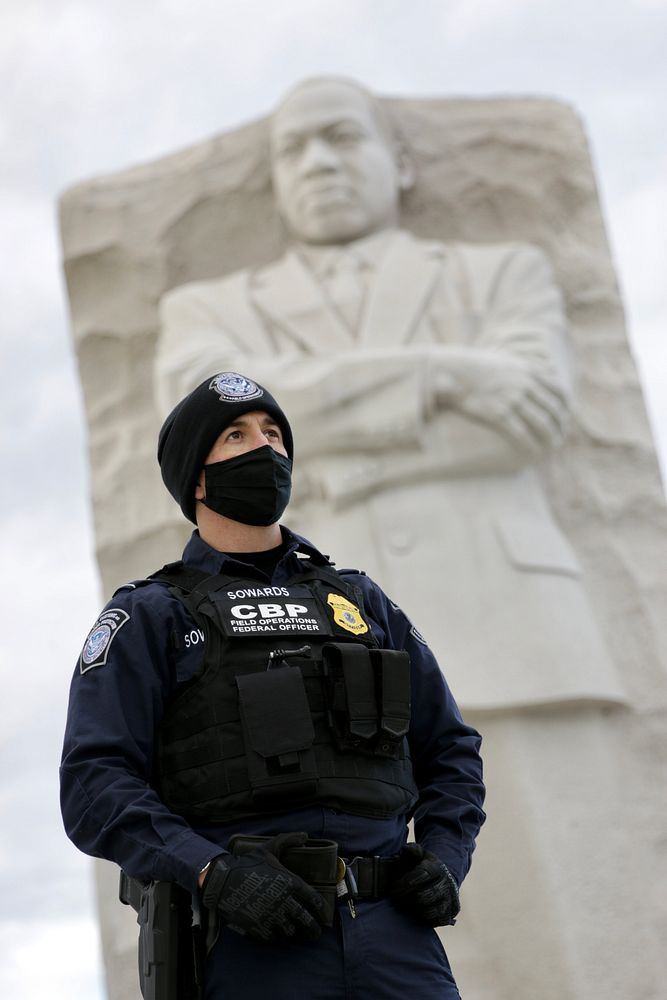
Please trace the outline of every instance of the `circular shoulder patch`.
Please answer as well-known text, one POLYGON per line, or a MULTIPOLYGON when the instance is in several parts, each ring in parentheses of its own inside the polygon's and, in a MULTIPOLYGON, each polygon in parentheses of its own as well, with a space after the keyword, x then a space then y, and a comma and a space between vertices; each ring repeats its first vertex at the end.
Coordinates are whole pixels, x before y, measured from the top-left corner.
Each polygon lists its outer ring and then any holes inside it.
POLYGON ((215 376, 208 387, 218 393, 221 401, 232 402, 244 401, 258 398, 263 395, 263 390, 253 381, 235 372, 222 372, 215 376))
POLYGON ((111 638, 111 630, 109 626, 105 624, 100 624, 93 629, 87 639, 82 652, 82 662, 88 665, 92 665, 100 654, 105 650, 111 638))

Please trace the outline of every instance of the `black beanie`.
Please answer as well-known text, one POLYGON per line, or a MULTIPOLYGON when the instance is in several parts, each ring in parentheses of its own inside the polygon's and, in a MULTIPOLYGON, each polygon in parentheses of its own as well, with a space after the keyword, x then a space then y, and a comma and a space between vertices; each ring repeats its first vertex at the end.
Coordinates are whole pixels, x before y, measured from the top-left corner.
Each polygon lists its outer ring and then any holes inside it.
POLYGON ((196 524, 196 510, 195 490, 197 481, 211 448, 223 430, 240 415, 255 410, 265 411, 274 418, 282 432, 284 445, 289 458, 293 459, 293 440, 290 425, 283 411, 269 392, 253 380, 235 372, 222 372, 206 379, 177 405, 166 419, 159 433, 157 457, 164 483, 189 520, 196 524))

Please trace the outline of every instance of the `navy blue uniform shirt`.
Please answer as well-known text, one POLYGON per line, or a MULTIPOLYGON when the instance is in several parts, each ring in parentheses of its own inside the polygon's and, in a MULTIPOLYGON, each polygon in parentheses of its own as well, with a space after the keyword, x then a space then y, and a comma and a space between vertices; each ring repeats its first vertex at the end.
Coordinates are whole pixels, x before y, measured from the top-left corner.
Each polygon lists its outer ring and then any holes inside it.
MULTIPOLYGON (((136 878, 176 881, 192 892, 201 869, 224 849, 232 833, 264 834, 295 830, 338 841, 341 856, 396 854, 406 842, 408 815, 381 819, 362 817, 315 805, 276 815, 263 814, 231 823, 193 827, 166 807, 151 785, 155 736, 168 698, 197 673, 202 663, 204 637, 182 603, 170 593, 166 583, 151 581, 119 589, 103 611, 87 638, 72 681, 61 769, 61 807, 67 834, 83 852, 113 861, 136 878)), ((344 579, 362 589, 367 619, 381 647, 408 650, 411 659, 412 719, 408 737, 419 798, 414 811, 416 841, 439 856, 460 884, 469 868, 475 839, 484 818, 480 734, 464 723, 435 658, 411 622, 370 578, 349 570, 344 579)), ((194 532, 183 553, 184 562, 210 574, 243 572, 247 578, 269 581, 260 571, 210 547, 194 532)), ((303 569, 303 558, 317 553, 309 543, 283 528, 285 551, 270 582, 278 586, 303 569)))

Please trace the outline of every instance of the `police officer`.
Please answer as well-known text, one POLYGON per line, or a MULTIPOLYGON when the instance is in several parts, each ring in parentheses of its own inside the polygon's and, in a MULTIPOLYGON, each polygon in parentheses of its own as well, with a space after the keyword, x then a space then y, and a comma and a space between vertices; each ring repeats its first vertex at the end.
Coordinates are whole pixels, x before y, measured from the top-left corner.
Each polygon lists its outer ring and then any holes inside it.
POLYGON ((459 997, 445 953, 433 927, 453 923, 459 908, 459 887, 468 870, 475 839, 484 818, 479 735, 464 723, 440 670, 423 637, 375 583, 357 570, 338 570, 317 548, 278 523, 290 496, 293 441, 287 418, 268 390, 239 373, 224 372, 207 379, 176 406, 160 430, 158 456, 164 483, 196 528, 179 562, 117 591, 86 637, 72 683, 61 771, 61 808, 67 833, 81 851, 114 861, 135 879, 174 881, 200 899, 219 931, 206 960, 206 1000, 404 998, 407 993, 427 1000, 459 997), (314 840, 337 843, 339 902, 332 920, 322 891, 286 864, 288 848, 307 849, 314 840), (260 838, 242 853, 227 849, 234 834, 260 838), (408 822, 413 817, 416 843, 407 844, 408 822))

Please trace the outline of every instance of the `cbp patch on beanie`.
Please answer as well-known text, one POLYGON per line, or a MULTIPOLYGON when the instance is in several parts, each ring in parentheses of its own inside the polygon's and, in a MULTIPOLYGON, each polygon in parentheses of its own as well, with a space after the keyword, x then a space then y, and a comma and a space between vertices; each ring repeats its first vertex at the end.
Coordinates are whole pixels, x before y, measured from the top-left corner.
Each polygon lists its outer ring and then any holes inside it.
POLYGON ((274 418, 282 432, 284 445, 289 458, 293 459, 293 438, 288 420, 273 396, 263 387, 251 379, 236 372, 222 372, 206 379, 178 404, 167 417, 159 433, 157 457, 164 483, 189 520, 196 524, 195 488, 206 459, 218 437, 226 427, 244 413, 259 410, 264 411, 274 418))

